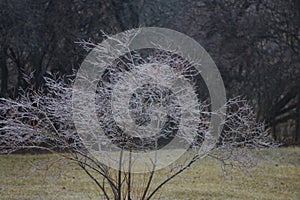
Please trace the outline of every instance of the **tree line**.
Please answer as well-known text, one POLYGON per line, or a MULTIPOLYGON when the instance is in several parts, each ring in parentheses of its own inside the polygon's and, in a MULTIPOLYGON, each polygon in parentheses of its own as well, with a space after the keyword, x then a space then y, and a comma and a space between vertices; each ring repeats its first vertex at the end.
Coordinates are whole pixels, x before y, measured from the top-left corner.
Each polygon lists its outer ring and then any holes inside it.
POLYGON ((131 0, 101 0, 87 1, 67 0, 63 1, 53 0, 29 0, 25 1, 11 0, 1 0, 0 5, 0 53, 1 81, 0 96, 17 98, 20 90, 44 87, 44 77, 49 72, 55 72, 64 75, 70 75, 79 68, 81 63, 88 52, 78 44, 82 41, 91 41, 96 44, 103 40, 102 32, 113 34, 133 28, 144 26, 152 26, 169 28, 187 34, 199 42, 209 53, 217 64, 225 83, 228 97, 232 97, 241 94, 251 101, 255 108, 257 120, 265 120, 271 129, 276 140, 288 143, 300 142, 300 71, 299 65, 300 17, 300 2, 296 0, 248 0, 244 1, 232 0, 188 0, 184 1, 176 0, 131 0))

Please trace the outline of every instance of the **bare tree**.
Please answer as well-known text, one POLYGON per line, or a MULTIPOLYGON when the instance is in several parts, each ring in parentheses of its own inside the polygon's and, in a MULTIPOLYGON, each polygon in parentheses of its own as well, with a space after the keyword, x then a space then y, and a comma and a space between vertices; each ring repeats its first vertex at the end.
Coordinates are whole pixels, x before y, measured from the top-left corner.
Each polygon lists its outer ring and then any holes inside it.
MULTIPOLYGON (((206 11, 210 13, 206 24, 203 25, 203 29, 207 30, 206 36, 207 42, 206 47, 215 59, 224 76, 224 80, 227 84, 229 95, 234 95, 238 94, 245 95, 251 100, 257 112, 257 118, 260 120, 265 120, 267 125, 271 127, 274 139, 281 140, 280 135, 276 133, 276 127, 281 124, 289 121, 293 121, 299 127, 297 120, 297 108, 299 92, 299 46, 299 5, 298 1, 290 0, 285 1, 281 0, 269 1, 270 0, 252 1, 223 0, 225 1, 213 0, 215 1, 205 1, 206 11)), ((299 128, 295 128, 295 136, 299 135, 299 128)), ((287 138, 286 134, 283 138, 287 138)))
MULTIPOLYGON (((38 149, 45 150, 58 154, 80 166, 97 186, 102 193, 98 194, 106 199, 152 199, 163 186, 204 156, 198 149, 203 147, 205 139, 211 135, 210 120, 212 115, 224 116, 227 109, 226 117, 222 119, 220 126, 224 128, 213 150, 204 153, 212 158, 219 160, 225 168, 230 167, 236 167, 246 170, 254 164, 254 159, 250 156, 254 149, 274 146, 263 123, 257 123, 252 109, 242 98, 235 98, 230 100, 218 110, 210 110, 210 101, 200 101, 200 95, 197 89, 197 79, 202 78, 192 65, 196 63, 190 63, 180 56, 178 52, 156 50, 132 51, 108 63, 107 52, 117 52, 121 49, 111 49, 107 46, 83 42, 84 47, 88 49, 95 48, 99 53, 97 58, 98 62, 107 62, 107 67, 100 79, 93 79, 88 81, 97 82, 97 87, 94 93, 85 92, 75 104, 72 95, 77 88, 72 77, 63 77, 51 74, 45 78, 46 87, 38 91, 30 88, 24 91, 17 100, 1 98, 0 109, 1 113, 0 126, 0 153, 8 153, 25 149, 38 149), (167 158, 168 150, 158 153, 160 149, 171 143, 177 136, 179 143, 185 143, 192 147, 191 153, 183 163, 170 162, 167 167, 171 169, 167 178, 157 185, 152 185, 156 170, 166 166, 159 164, 159 158, 167 158), (172 90, 168 89, 166 82, 173 81, 174 77, 179 78, 182 82, 179 87, 172 90), (91 98, 95 98, 95 116, 88 110, 82 110, 91 98), (136 172, 144 172, 144 182, 137 182, 136 172), (138 152, 155 152, 148 157, 139 156, 138 152), (102 131, 96 132, 91 124, 100 127, 102 131), (147 84, 136 84, 148 80, 147 84), (79 134, 83 129, 87 135, 79 134), (109 162, 116 162, 111 166, 109 162)), ((131 39, 137 35, 130 32, 121 40, 117 42, 119 48, 128 48, 131 39)), ((170 144, 171 153, 176 154, 178 149, 170 144)), ((79 78, 84 79, 90 78, 88 74, 79 78)))

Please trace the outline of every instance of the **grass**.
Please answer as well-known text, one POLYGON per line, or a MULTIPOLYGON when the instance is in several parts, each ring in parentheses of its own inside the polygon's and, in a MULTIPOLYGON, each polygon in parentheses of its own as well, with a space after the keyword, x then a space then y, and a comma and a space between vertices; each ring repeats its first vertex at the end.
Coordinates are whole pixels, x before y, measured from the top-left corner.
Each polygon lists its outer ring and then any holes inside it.
MULTIPOLYGON (((193 199, 197 200, 206 199, 263 199, 280 199, 284 200, 293 199, 297 200, 300 199, 300 147, 290 147, 288 148, 280 148, 270 152, 265 153, 272 157, 272 161, 260 160, 255 170, 251 171, 252 177, 237 171, 232 172, 231 176, 227 177, 223 176, 219 165, 216 161, 206 158, 195 164, 189 169, 180 175, 176 177, 164 187, 156 198, 165 199, 193 199)), ((0 155, 0 199, 102 199, 98 196, 99 192, 96 186, 90 179, 78 166, 66 162, 53 155, 48 154, 36 155, 24 154, 26 155, 0 155)), ((160 179, 167 173, 166 170, 160 170, 157 177, 160 179)))

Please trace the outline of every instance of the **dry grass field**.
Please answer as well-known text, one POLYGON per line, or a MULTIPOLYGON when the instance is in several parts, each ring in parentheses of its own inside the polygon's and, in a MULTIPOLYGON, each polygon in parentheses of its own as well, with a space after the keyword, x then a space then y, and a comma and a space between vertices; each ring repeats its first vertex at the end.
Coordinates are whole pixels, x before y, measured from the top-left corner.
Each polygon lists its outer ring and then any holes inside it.
MULTIPOLYGON (((169 182, 154 199, 193 199, 198 200, 205 199, 247 199, 252 200, 256 199, 260 200, 267 199, 271 200, 278 199, 287 200, 289 199, 300 200, 300 147, 290 147, 288 148, 280 148, 268 153, 273 161, 259 160, 258 164, 255 169, 251 170, 251 176, 242 173, 238 171, 233 173, 229 176, 224 176, 220 169, 220 165, 216 161, 206 158, 195 164, 189 169, 169 182)), ((56 156, 48 154, 36 155, 24 154, 26 155, 0 155, 0 199, 103 199, 98 195, 99 191, 95 185, 85 173, 79 169, 76 165, 57 160, 56 156)), ((167 171, 161 170, 157 172, 157 181, 165 175, 167 171)))

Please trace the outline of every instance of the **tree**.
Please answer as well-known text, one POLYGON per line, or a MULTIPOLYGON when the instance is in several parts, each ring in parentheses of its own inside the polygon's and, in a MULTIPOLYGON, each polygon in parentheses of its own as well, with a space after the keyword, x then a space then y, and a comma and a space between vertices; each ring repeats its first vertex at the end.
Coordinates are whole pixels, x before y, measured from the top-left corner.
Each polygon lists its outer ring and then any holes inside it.
MULTIPOLYGON (((37 88, 43 86, 43 78, 47 71, 58 71, 64 74, 72 74, 73 69, 78 69, 85 53, 75 42, 82 40, 92 40, 96 42, 103 40, 100 30, 113 33, 123 30, 122 29, 124 21, 117 21, 117 17, 126 18, 123 16, 118 16, 119 13, 125 14, 126 5, 120 8, 116 5, 123 5, 119 2, 115 1, 102 1, 84 2, 68 0, 62 2, 58 1, 47 0, 38 2, 30 0, 25 2, 12 0, 12 1, 2 0, 0 4, 1 9, 0 14, 1 23, 0 28, 1 78, 1 96, 18 96, 19 89, 25 89, 29 86, 23 77, 33 74, 31 82, 37 88)), ((126 20, 128 26, 133 17, 126 20)))
MULTIPOLYGON (((210 12, 209 19, 203 28, 207 30, 206 38, 208 42, 206 47, 215 59, 223 74, 230 96, 241 94, 247 96, 253 103, 257 112, 257 120, 265 120, 268 126, 272 127, 273 137, 278 140, 281 140, 275 128, 282 123, 287 123, 290 119, 297 124, 297 96, 299 96, 299 53, 299 5, 298 1, 283 1, 279 0, 273 1, 264 0, 260 1, 217 1, 205 1, 207 12, 210 12)), ((299 129, 297 129, 295 134, 299 134, 299 129)))
MULTIPOLYGON (((80 166, 99 188, 101 196, 107 199, 152 199, 160 188, 189 167, 207 153, 211 157, 220 161, 226 169, 230 166, 247 170, 253 162, 251 154, 255 148, 268 147, 274 146, 263 124, 256 122, 255 115, 253 111, 246 101, 239 98, 235 98, 230 100, 218 110, 210 110, 210 104, 199 100, 196 79, 200 77, 193 67, 196 63, 190 63, 180 56, 178 51, 147 50, 131 51, 117 59, 110 60, 108 52, 115 53, 124 48, 128 48, 132 40, 139 35, 135 32, 130 31, 125 33, 119 41, 107 35, 109 42, 116 42, 118 49, 113 49, 108 45, 95 45, 91 43, 84 42, 85 48, 94 48, 99 53, 97 59, 99 63, 106 63, 107 67, 100 79, 90 80, 97 83, 96 92, 90 93, 86 90, 79 102, 73 100, 78 88, 72 77, 62 77, 51 73, 45 79, 46 87, 37 91, 32 88, 23 91, 18 99, 1 98, 0 109, 2 118, 0 120, 0 153, 8 153, 23 149, 39 149, 58 154, 80 166), (189 144, 194 150, 183 163, 173 162, 167 163, 168 167, 172 168, 168 177, 158 185, 151 185, 156 170, 166 166, 159 163, 160 159, 168 160, 164 153, 171 155, 178 154, 179 149, 172 145, 163 153, 158 150, 173 142, 176 137, 179 143, 189 144), (213 141, 210 119, 212 115, 220 116, 222 120, 219 128, 224 126, 223 131, 213 150, 205 149, 205 140, 213 141), (175 95, 173 90, 168 89, 164 83, 175 77, 187 82, 179 87, 175 95), (88 99, 95 99, 95 117, 90 110, 82 110, 88 104, 88 99), (135 182, 136 172, 144 172, 146 182, 140 183, 135 182), (98 125, 104 131, 94 132, 90 120, 98 125), (143 84, 136 88, 136 82, 149 79, 148 84, 143 84), (141 152, 145 153, 152 152, 151 156, 139 156, 141 152), (227 115, 223 118, 224 110, 228 110, 227 115), (115 101, 114 107, 110 106, 115 101), (199 150, 204 147, 204 152, 199 150), (82 129, 86 134, 82 135, 82 129)), ((81 73, 82 80, 88 77, 81 73)))

